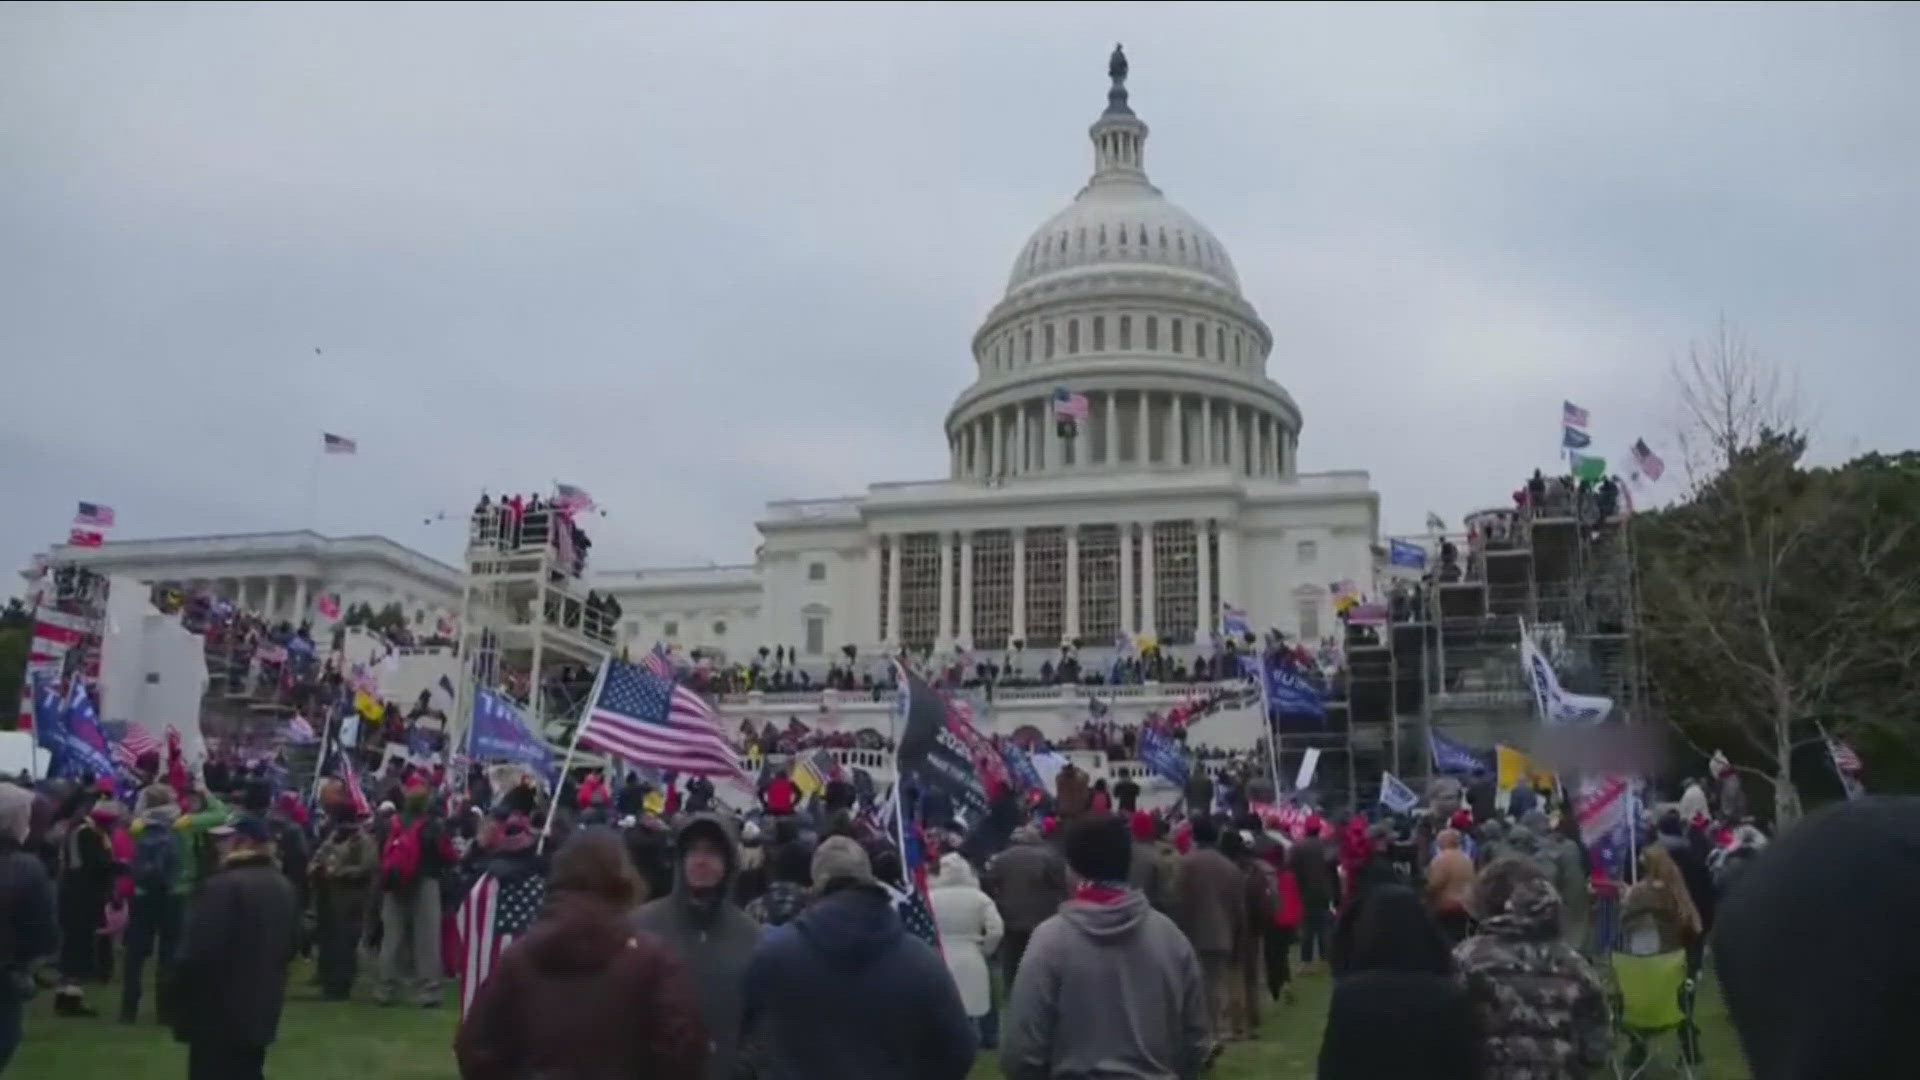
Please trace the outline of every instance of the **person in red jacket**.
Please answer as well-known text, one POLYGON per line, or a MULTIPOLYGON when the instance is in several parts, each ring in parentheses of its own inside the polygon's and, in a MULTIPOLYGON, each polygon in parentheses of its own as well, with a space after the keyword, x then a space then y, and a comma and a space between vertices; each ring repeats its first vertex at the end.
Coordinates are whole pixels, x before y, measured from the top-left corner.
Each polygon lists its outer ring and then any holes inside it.
POLYGON ((763 797, 767 812, 776 817, 784 817, 794 813, 797 796, 796 786, 787 774, 781 773, 775 775, 766 787, 763 797))
POLYGON ((576 798, 578 807, 584 810, 607 800, 607 791, 605 781, 599 772, 592 772, 587 775, 578 786, 576 798))

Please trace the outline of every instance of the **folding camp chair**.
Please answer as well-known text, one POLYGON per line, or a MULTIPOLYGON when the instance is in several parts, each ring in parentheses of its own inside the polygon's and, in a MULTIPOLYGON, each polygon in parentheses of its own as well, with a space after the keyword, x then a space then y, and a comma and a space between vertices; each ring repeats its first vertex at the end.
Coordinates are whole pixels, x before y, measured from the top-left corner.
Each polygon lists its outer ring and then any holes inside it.
POLYGON ((1675 1037, 1674 1072, 1691 1080, 1696 1076, 1688 1049, 1693 1017, 1694 980, 1690 977, 1685 950, 1643 956, 1615 952, 1610 954, 1612 971, 1619 996, 1616 1022, 1627 1043, 1625 1052, 1614 1055, 1614 1070, 1617 1080, 1634 1080, 1648 1072, 1655 1058, 1654 1043, 1657 1036, 1671 1032, 1675 1037))

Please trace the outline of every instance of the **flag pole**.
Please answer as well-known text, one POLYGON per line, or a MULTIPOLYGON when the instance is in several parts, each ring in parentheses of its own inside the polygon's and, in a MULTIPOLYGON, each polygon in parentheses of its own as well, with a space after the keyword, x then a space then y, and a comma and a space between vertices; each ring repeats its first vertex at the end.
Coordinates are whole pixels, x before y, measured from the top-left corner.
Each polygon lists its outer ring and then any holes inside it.
MULTIPOLYGON (((541 831, 536 852, 543 851, 555 818, 566 779, 573 763, 580 740, 590 720, 591 714, 606 679, 612 658, 608 656, 604 659, 581 716, 577 720, 564 762, 556 777, 550 796, 549 810, 541 831)), ((536 681, 533 692, 538 693, 540 689, 536 681)))
POLYGON ((341 710, 328 709, 329 716, 323 727, 308 803, 310 806, 316 804, 324 769, 328 748, 334 736, 341 710))
POLYGON ((901 764, 898 726, 901 715, 911 707, 911 685, 904 664, 895 656, 897 695, 895 707, 889 711, 889 737, 893 744, 895 777, 892 793, 897 843, 901 860, 902 888, 910 886, 902 796, 904 775, 901 764))
POLYGON ((1264 725, 1268 738, 1268 752, 1274 797, 1276 805, 1282 794, 1279 761, 1279 730, 1272 713, 1268 695, 1267 654, 1263 647, 1259 655, 1256 671, 1264 725))

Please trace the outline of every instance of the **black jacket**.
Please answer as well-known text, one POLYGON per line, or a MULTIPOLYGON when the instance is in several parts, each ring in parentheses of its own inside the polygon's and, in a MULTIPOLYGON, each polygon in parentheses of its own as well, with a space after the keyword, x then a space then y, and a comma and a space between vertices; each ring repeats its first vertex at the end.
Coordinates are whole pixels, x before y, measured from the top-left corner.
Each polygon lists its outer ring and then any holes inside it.
POLYGON ((885 892, 876 886, 853 886, 828 894, 787 925, 771 930, 755 951, 746 981, 746 1028, 756 1045, 761 1080, 806 1080, 817 1076, 846 1080, 962 1080, 974 1066, 976 1035, 946 964, 932 946, 906 933, 885 892))
POLYGON ((59 946, 53 883, 40 859, 24 851, 10 838, 0 838, 0 996, 9 993, 9 975, 24 973, 29 963, 53 954, 59 946))
POLYGON ((231 856, 208 881, 189 909, 172 974, 174 982, 174 1034, 181 1041, 261 1049, 274 1042, 284 1000, 288 966, 296 951, 299 914, 293 889, 279 869, 271 851, 231 856))
POLYGON ((1465 990, 1454 980, 1433 974, 1369 969, 1336 981, 1318 1060, 1317 1080, 1376 1080, 1393 1077, 1418 1077, 1422 1080, 1475 1080, 1479 1075, 1480 1029, 1465 990))

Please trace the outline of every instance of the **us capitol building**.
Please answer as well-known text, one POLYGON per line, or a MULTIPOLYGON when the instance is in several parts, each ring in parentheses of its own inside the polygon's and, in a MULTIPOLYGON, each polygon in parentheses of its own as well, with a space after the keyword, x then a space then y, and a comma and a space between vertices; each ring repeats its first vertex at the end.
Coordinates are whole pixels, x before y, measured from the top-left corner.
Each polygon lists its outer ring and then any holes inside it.
MULTIPOLYGON (((758 524, 761 543, 752 565, 615 570, 590 567, 586 584, 621 600, 619 638, 644 649, 657 639, 745 658, 762 646, 789 645, 824 664, 851 643, 866 657, 891 648, 1000 652, 1019 641, 1034 657, 1075 641, 1102 652, 1123 636, 1174 646, 1208 642, 1223 604, 1245 609, 1250 624, 1311 640, 1336 632, 1329 584, 1344 579, 1370 584, 1380 508, 1365 471, 1302 473, 1297 469, 1303 410, 1269 371, 1276 338, 1242 291, 1239 275, 1221 240, 1149 182, 1145 153, 1149 128, 1129 104, 1126 57, 1115 50, 1106 107, 1090 128, 1093 172, 1076 196, 1018 247, 1004 294, 970 341, 976 377, 943 418, 948 471, 942 479, 874 483, 861 495, 771 502, 758 524), (1089 411, 1069 438, 1055 424, 1052 399, 1058 389, 1086 396, 1089 411)), ((463 572, 376 536, 336 538, 297 532, 110 542, 96 549, 57 548, 51 557, 149 581, 212 588, 268 615, 299 618, 323 592, 347 604, 399 602, 424 624, 459 611, 463 572)), ((1282 348, 1278 365, 1302 362, 1282 348)))

